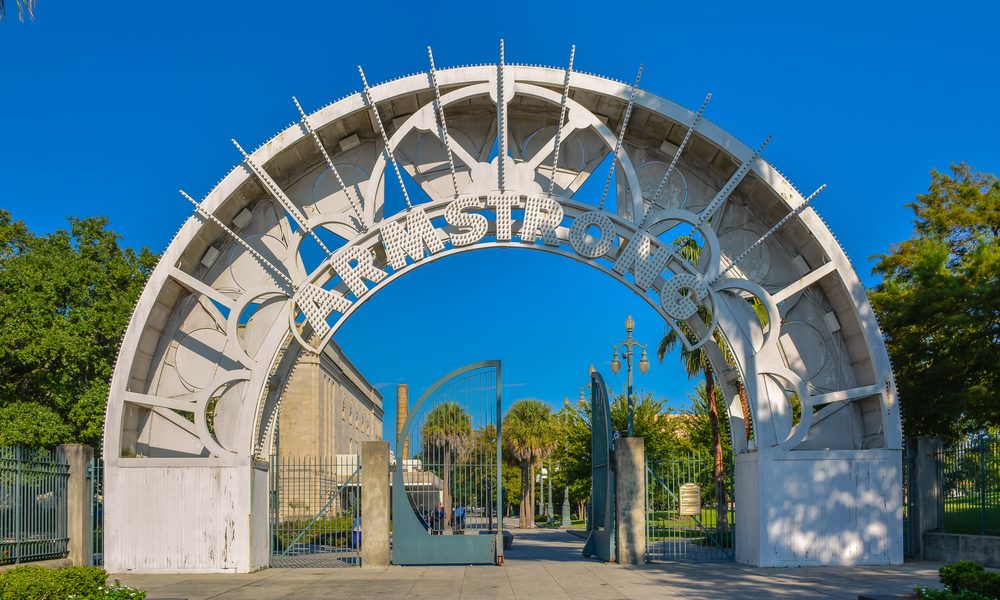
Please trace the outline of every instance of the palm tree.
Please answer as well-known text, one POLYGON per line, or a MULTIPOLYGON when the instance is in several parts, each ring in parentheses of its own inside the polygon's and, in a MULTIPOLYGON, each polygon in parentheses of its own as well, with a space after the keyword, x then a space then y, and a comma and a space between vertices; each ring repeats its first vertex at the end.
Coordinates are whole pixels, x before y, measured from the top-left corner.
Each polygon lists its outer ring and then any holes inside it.
POLYGON ((451 515, 451 464, 453 455, 463 452, 471 437, 471 420, 469 415, 460 404, 452 402, 445 402, 435 407, 428 413, 427 418, 422 428, 422 435, 425 446, 436 449, 443 455, 443 501, 446 519, 451 515))
POLYGON ((519 527, 524 528, 534 528, 534 470, 546 456, 554 450, 556 444, 555 423, 551 408, 540 400, 524 399, 514 403, 508 411, 503 422, 503 440, 504 450, 509 460, 521 468, 521 498, 519 518, 519 527))

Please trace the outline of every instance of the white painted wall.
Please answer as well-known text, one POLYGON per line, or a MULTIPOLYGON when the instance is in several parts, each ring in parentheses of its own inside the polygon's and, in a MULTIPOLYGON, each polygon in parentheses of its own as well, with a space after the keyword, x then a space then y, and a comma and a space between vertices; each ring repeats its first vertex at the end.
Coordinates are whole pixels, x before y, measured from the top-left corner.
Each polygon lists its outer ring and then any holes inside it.
POLYGON ((267 471, 247 465, 231 466, 205 466, 203 460, 173 461, 162 466, 150 464, 153 459, 119 459, 117 467, 106 470, 106 500, 105 567, 110 572, 248 572, 268 564, 267 511, 267 471), (141 461, 142 465, 130 466, 131 461, 141 461))
POLYGON ((770 567, 836 565, 902 564, 902 474, 901 451, 884 449, 860 451, 796 451, 776 453, 771 460, 737 459, 737 559, 740 563, 770 567), (759 477, 753 478, 753 470, 758 470, 759 477))

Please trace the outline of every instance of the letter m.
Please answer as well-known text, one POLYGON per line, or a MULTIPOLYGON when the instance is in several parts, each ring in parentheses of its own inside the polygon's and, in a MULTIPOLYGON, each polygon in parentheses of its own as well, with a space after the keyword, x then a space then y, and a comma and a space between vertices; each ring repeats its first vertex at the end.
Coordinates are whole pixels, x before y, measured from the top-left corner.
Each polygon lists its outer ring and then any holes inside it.
POLYGON ((410 210, 407 216, 405 229, 399 222, 389 222, 384 225, 381 232, 382 240, 389 262, 395 271, 406 267, 406 255, 416 262, 423 259, 425 246, 432 253, 442 250, 445 246, 422 208, 418 207, 410 210))
POLYGON ((652 241, 644 231, 639 231, 628 242, 617 258, 613 268, 617 273, 622 274, 632 272, 634 276, 634 282, 643 292, 651 287, 657 276, 661 273, 671 256, 671 251, 668 247, 662 246, 658 247, 654 253, 650 253, 652 241))

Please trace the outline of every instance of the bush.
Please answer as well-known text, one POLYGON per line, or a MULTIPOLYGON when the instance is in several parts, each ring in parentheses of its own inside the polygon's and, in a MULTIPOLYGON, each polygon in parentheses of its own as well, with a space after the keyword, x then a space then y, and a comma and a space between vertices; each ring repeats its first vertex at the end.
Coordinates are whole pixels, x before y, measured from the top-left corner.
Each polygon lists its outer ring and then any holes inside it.
POLYGON ((950 589, 956 592, 968 590, 992 599, 1000 599, 1000 573, 987 572, 983 566, 971 561, 961 561, 940 567, 940 581, 950 589))
POLYGON ((940 582, 946 586, 946 590, 932 590, 918 587, 917 592, 919 598, 930 600, 1000 600, 1000 573, 987 572, 983 566, 971 561, 958 561, 958 562, 942 566, 939 571, 940 582))
POLYGON ((940 590, 935 590, 927 588, 916 588, 917 597, 923 600, 991 600, 987 597, 969 590, 963 590, 959 592, 954 592, 948 589, 940 590))
POLYGON ((145 597, 145 592, 122 586, 117 580, 111 585, 106 583, 107 573, 100 567, 71 567, 60 569, 53 569, 35 566, 24 566, 0 573, 0 600, 63 600, 68 598, 83 600, 139 600, 145 597))

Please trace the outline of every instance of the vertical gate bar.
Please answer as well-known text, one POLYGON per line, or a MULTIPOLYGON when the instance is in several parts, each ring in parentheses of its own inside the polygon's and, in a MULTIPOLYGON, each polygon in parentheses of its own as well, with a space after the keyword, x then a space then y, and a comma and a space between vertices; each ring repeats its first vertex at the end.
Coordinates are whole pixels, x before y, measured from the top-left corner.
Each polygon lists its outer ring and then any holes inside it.
MULTIPOLYGON (((494 501, 494 505, 499 507, 499 502, 502 497, 502 448, 501 444, 502 434, 502 421, 500 417, 502 413, 502 379, 501 366, 498 362, 495 369, 496 413, 497 445, 496 450, 497 480, 496 487, 497 495, 494 501)), ((496 544, 497 560, 498 564, 503 564, 503 521, 501 513, 498 507, 497 525, 496 528, 496 544)))
POLYGON ((16 446, 14 450, 15 460, 15 504, 14 518, 15 524, 15 541, 14 552, 15 564, 21 563, 21 558, 22 550, 21 546, 22 542, 22 534, 21 530, 23 510, 22 503, 21 466, 21 448, 16 446))

